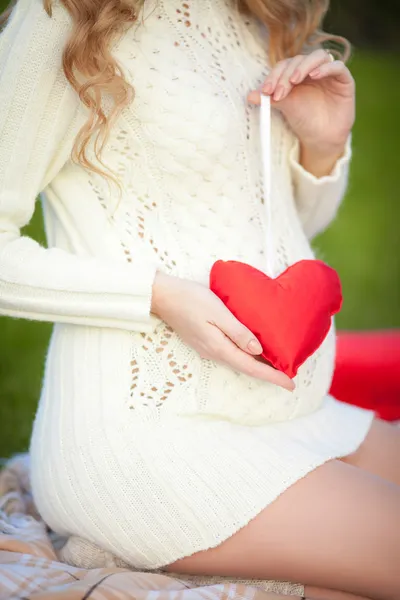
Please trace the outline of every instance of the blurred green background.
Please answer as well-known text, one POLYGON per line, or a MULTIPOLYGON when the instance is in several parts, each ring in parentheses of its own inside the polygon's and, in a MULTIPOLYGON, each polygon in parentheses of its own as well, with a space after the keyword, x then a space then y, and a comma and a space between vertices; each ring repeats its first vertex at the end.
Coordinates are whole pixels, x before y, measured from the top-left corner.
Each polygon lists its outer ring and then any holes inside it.
MULTIPOLYGON (((366 2, 362 0, 333 1, 332 10, 327 21, 329 29, 349 37, 356 45, 350 65, 358 85, 358 111, 353 140, 354 156, 348 193, 338 218, 328 232, 318 238, 314 244, 319 256, 327 261, 339 271, 344 289, 344 307, 337 319, 338 328, 365 329, 400 327, 400 245, 399 240, 400 202, 399 181, 400 163, 399 154, 400 124, 400 53, 398 43, 399 22, 397 1, 366 2)), ((0 318, 0 457, 27 449, 32 423, 38 400, 45 353, 50 331, 50 325, 0 318)), ((26 233, 44 242, 39 203, 38 209, 26 233)))

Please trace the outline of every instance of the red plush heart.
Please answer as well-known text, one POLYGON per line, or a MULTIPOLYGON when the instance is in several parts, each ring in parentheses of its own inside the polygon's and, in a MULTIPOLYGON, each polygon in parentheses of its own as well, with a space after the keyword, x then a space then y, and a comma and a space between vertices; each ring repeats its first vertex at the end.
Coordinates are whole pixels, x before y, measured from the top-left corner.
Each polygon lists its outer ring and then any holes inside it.
POLYGON ((213 264, 210 275, 210 288, 224 303, 237 319, 253 332, 263 347, 263 358, 276 368, 292 378, 297 374, 298 369, 319 347, 327 335, 330 328, 332 316, 341 310, 342 300, 341 283, 336 271, 321 261, 315 260, 304 260, 296 263, 274 279, 247 264, 235 261, 220 261, 213 264))

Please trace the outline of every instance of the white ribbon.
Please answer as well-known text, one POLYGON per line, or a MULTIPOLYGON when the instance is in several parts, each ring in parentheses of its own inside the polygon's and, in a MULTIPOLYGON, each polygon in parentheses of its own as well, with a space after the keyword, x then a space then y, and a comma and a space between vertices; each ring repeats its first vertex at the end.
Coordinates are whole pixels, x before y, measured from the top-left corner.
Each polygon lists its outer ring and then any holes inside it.
POLYGON ((266 268, 267 274, 271 277, 275 277, 274 252, 274 245, 272 221, 272 202, 271 193, 272 189, 271 146, 271 107, 270 96, 261 94, 260 123, 260 136, 262 159, 264 204, 266 223, 266 238, 265 242, 266 262, 266 268))

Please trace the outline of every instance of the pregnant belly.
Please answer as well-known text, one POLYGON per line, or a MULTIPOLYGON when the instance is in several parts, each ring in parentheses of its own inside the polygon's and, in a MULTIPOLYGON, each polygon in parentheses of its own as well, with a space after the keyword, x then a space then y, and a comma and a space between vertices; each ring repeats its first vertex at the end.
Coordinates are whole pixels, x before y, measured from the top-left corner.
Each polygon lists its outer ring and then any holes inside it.
POLYGON ((289 392, 272 384, 245 375, 213 361, 203 359, 180 339, 169 327, 163 323, 151 334, 144 336, 132 335, 131 378, 129 404, 135 417, 159 419, 176 416, 182 417, 219 419, 247 425, 257 425, 288 420, 313 412, 321 405, 330 387, 334 362, 335 337, 333 329, 317 352, 302 365, 295 379, 296 391, 289 392))
POLYGON ((97 328, 60 325, 55 326, 48 354, 43 389, 35 425, 38 436, 49 437, 48 431, 56 430, 76 439, 77 446, 87 438, 88 432, 84 423, 93 423, 94 431, 97 426, 117 429, 127 421, 147 422, 160 421, 181 417, 196 419, 216 419, 248 425, 258 425, 288 420, 310 413, 318 409, 329 390, 334 366, 335 335, 333 329, 317 352, 301 367, 295 379, 296 389, 291 393, 267 382, 252 378, 212 361, 203 359, 164 323, 160 322, 152 333, 144 334, 97 328))

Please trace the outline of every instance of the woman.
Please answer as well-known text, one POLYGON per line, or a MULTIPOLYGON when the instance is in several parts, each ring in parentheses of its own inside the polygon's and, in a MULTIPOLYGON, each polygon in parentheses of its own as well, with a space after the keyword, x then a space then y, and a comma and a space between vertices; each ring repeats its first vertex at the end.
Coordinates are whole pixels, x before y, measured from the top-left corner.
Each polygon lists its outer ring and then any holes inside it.
POLYGON ((334 361, 334 330, 293 381, 255 358, 261 351, 259 343, 208 288, 209 271, 216 259, 237 259, 263 270, 266 258, 258 126, 260 91, 271 96, 274 108, 272 219, 278 269, 313 255, 307 240, 326 227, 336 213, 346 185, 354 110, 354 83, 346 65, 313 44, 322 39, 317 30, 328 3, 321 0, 249 0, 237 9, 232 0, 59 1, 17 0, 0 39, 1 90, 0 305, 3 315, 55 322, 41 396, 31 440, 33 494, 42 517, 56 532, 81 535, 124 558, 137 568, 304 581, 309 598, 336 598, 335 591, 387 600, 397 597, 400 586, 400 501, 399 434, 389 426, 373 420, 373 414, 338 403, 328 395, 334 361), (42 192, 48 246, 46 250, 19 232, 30 221, 37 193, 42 192))

